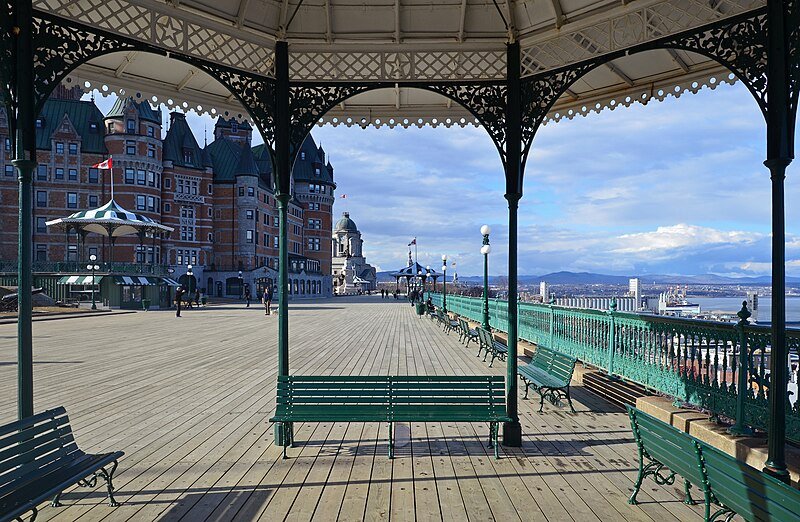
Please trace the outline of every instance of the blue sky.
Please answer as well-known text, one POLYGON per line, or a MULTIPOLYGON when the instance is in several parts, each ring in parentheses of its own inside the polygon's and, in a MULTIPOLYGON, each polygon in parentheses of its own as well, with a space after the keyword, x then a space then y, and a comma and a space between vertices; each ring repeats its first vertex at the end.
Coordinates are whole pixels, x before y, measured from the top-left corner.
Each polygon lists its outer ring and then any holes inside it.
MULTIPOLYGON (((561 270, 598 272, 621 275, 682 274, 767 275, 770 269, 770 174, 763 164, 765 152, 765 122, 745 86, 738 84, 667 99, 548 124, 538 132, 528 161, 519 217, 520 274, 535 275, 561 270)), ((347 194, 347 199, 336 199, 335 217, 348 210, 363 234, 368 261, 384 271, 405 266, 408 241, 417 236, 420 264, 440 267, 443 252, 456 262, 458 274, 470 275, 482 272, 480 225, 487 223, 492 226, 490 272, 501 276, 507 269, 507 207, 503 195, 503 174, 498 155, 486 132, 476 127, 452 128, 369 129, 323 126, 311 132, 328 153, 334 167, 338 194, 347 194)), ((800 276, 800 232, 798 228, 800 189, 797 166, 789 167, 786 184, 787 230, 787 274, 800 276)), ((200 142, 205 128, 212 137, 213 119, 190 115, 189 120, 200 142)), ((97 98, 102 110, 110 106, 110 99, 97 98)))

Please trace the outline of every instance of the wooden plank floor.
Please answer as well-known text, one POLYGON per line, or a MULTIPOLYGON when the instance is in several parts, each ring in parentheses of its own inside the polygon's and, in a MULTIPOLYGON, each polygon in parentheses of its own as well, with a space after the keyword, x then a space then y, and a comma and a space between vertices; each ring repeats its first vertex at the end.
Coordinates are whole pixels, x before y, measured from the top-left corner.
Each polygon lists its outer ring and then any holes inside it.
MULTIPOLYGON (((626 414, 578 386, 574 387, 577 415, 546 404, 544 414, 538 414, 538 400, 520 400, 524 439, 522 448, 502 448, 503 459, 495 460, 486 444, 488 427, 481 425, 442 423, 399 425, 397 459, 387 459, 388 426, 375 424, 296 424, 296 444, 285 461, 272 440, 272 427, 267 421, 274 409, 277 321, 257 306, 227 305, 185 311, 179 320, 170 311, 34 322, 36 411, 66 405, 80 446, 87 452, 124 450, 115 482, 120 507, 110 508, 104 502, 104 489, 73 488, 63 495, 64 508, 43 507, 38 520, 88 521, 157 520, 183 521, 262 520, 415 520, 682 521, 699 519, 700 509, 683 505, 680 485, 664 488, 647 481, 636 506, 626 504, 635 475, 635 451, 626 414)), ((290 369, 294 374, 433 374, 456 375, 505 373, 502 361, 491 368, 475 356, 476 347, 463 348, 455 333, 447 335, 427 318, 417 318, 407 303, 373 297, 292 303, 290 317, 290 369)), ((0 424, 14 420, 16 409, 16 325, 0 325, 0 424)))

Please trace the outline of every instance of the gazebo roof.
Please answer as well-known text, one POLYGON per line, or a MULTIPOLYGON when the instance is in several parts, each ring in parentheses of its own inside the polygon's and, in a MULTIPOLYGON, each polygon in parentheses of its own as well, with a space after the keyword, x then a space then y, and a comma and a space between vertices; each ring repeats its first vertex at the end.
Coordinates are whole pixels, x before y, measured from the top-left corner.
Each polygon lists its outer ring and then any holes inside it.
POLYGON ((128 211, 119 205, 113 199, 99 208, 77 212, 64 218, 60 218, 46 222, 46 226, 61 226, 69 228, 76 228, 88 232, 92 232, 111 237, 118 237, 136 234, 147 231, 152 232, 173 232, 173 228, 161 224, 146 216, 128 211))
POLYGON ((428 269, 417 262, 414 262, 413 264, 403 268, 391 274, 392 276, 397 278, 402 277, 416 277, 421 272, 426 277, 431 277, 433 278, 440 277, 441 274, 437 273, 433 268, 428 269))
MULTIPOLYGON (((321 121, 349 125, 465 125, 476 121, 464 108, 438 94, 405 86, 409 82, 436 81, 502 81, 506 74, 505 43, 518 40, 521 47, 521 74, 524 78, 702 26, 763 7, 765 0, 725 0, 711 3, 701 0, 641 0, 631 3, 606 0, 351 0, 239 0, 227 2, 208 0, 154 1, 150 0, 38 0, 33 3, 37 9, 170 51, 208 60, 223 66, 265 76, 274 76, 274 48, 276 40, 288 40, 291 81, 342 81, 389 82, 393 87, 357 94, 323 116, 321 121)), ((550 120, 697 90, 736 80, 727 69, 702 55, 678 50, 660 50, 620 57, 585 74, 560 98, 549 115, 550 120)), ((130 51, 105 55, 85 63, 66 79, 72 85, 120 92, 182 108, 246 118, 245 111, 224 87, 194 66, 159 56, 130 51)))

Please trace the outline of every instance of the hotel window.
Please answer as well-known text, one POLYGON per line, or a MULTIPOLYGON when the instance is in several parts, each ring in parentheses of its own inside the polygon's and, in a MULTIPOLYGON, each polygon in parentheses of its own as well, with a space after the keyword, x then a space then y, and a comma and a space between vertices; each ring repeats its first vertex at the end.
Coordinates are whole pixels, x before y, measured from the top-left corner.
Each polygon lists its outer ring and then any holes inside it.
POLYGON ((306 158, 306 154, 303 150, 300 155, 300 159, 303 160, 307 159, 306 158))
POLYGON ((68 245, 67 254, 67 261, 73 261, 71 262, 77 261, 78 253, 78 246, 76 245, 68 245))
POLYGON ((319 188, 320 192, 324 194, 325 192, 326 194, 326 189, 325 185, 321 185, 319 188))
POLYGON ((253 243, 253 237, 254 235, 252 230, 247 230, 246 233, 246 242, 249 243, 253 243))
POLYGON ((213 216, 213 211, 211 207, 208 207, 207 212, 209 218, 212 218, 213 216))
POLYGON ((109 122, 107 126, 107 130, 108 134, 110 134, 114 133, 114 129, 115 127, 113 122, 109 122))
POLYGON ((191 194, 194 195, 198 195, 199 193, 198 186, 198 182, 196 181, 191 181, 191 194))
POLYGON ((11 150, 11 139, 9 138, 5 138, 4 143, 4 147, 6 152, 10 152, 11 150))
POLYGON ((273 236, 273 247, 275 248, 279 248, 279 237, 277 236, 273 236))
POLYGON ((68 179, 71 181, 77 181, 78 179, 78 173, 77 169, 69 169, 68 174, 68 179))
POLYGON ((153 212, 157 211, 156 210, 156 202, 155 197, 151 196, 147 196, 147 203, 148 211, 153 212))
POLYGON ((36 224, 36 229, 37 233, 47 233, 46 218, 44 217, 37 217, 36 224))
POLYGON ((254 188, 252 187, 248 187, 247 191, 247 195, 250 197, 253 197, 255 194, 254 188))
POLYGON ((124 180, 126 184, 134 184, 135 182, 135 173, 134 169, 130 168, 125 168, 125 173, 124 180))
POLYGON ((279 221, 278 216, 273 216, 273 225, 274 227, 278 227, 279 225, 279 221))
MULTIPOLYGON (((5 176, 9 177, 13 177, 15 169, 13 165, 5 165, 4 172, 5 176)), ((45 178, 44 178, 46 181, 46 166, 45 169, 45 178)))
POLYGON ((265 246, 269 246, 269 235, 266 233, 264 233, 263 236, 263 245, 265 246))
POLYGON ((156 149, 154 144, 148 144, 147 147, 147 157, 151 158, 155 158, 156 156, 156 149))
POLYGON ((208 233, 208 241, 213 243, 213 233, 208 233))
POLYGON ((56 154, 64 154, 64 143, 60 142, 56 142, 56 154))
POLYGON ((267 214, 263 214, 263 225, 267 226, 268 224, 268 216, 267 214))
POLYGON ((38 165, 37 168, 37 180, 42 181, 47 181, 48 177, 48 169, 46 165, 38 165))
POLYGON ((147 172, 147 178, 148 184, 151 188, 156 186, 155 177, 156 179, 155 172, 151 171, 150 171, 147 172))
POLYGON ((37 191, 36 194, 36 206, 39 207, 47 207, 48 205, 48 199, 47 192, 45 191, 37 191))
POLYGON ((213 185, 211 184, 209 184, 207 190, 207 191, 209 195, 213 194, 213 185))
POLYGON ((239 187, 239 196, 242 197, 244 196, 244 187, 239 187))
POLYGON ((47 246, 45 245, 37 245, 36 249, 36 253, 35 260, 38 262, 42 262, 47 261, 47 246))
POLYGON ((318 238, 308 238, 308 249, 311 251, 319 251, 320 249, 320 239, 318 238))
POLYGON ((94 134, 98 133, 99 129, 99 126, 97 122, 90 122, 89 125, 89 132, 93 134, 94 134))
POLYGON ((315 193, 317 190, 317 185, 315 184, 309 184, 309 192, 311 193, 315 193))
POLYGON ((170 213, 171 211, 171 204, 169 203, 164 203, 164 212, 166 213, 170 213))
POLYGON ((78 154, 78 144, 76 143, 69 143, 68 148, 69 153, 70 155, 74 155, 78 154))
POLYGON ((136 153, 136 142, 134 141, 126 141, 126 154, 129 155, 135 155, 136 153))
POLYGON ((35 126, 37 129, 41 129, 44 128, 44 119, 42 118, 37 118, 35 122, 35 126))
POLYGON ((55 179, 58 179, 63 180, 64 178, 64 169, 62 168, 56 168, 55 171, 55 179))
POLYGON ((165 178, 164 180, 164 184, 165 188, 171 188, 171 178, 165 178))
POLYGON ((146 210, 146 199, 144 195, 137 195, 136 200, 136 206, 137 210, 141 210, 142 211, 146 210))
POLYGON ((95 168, 90 168, 88 172, 88 179, 89 183, 98 183, 99 181, 99 170, 95 168))
POLYGON ((76 209, 78 205, 78 197, 77 193, 69 192, 71 193, 67 193, 67 208, 74 209, 76 209))
POLYGON ((142 186, 146 185, 146 171, 142 170, 138 170, 137 173, 137 184, 142 186))
POLYGON ((96 195, 89 195, 88 198, 88 203, 90 208, 94 208, 98 206, 98 196, 96 195))
POLYGON ((127 133, 135 133, 136 129, 136 124, 134 119, 128 119, 126 122, 126 127, 127 133))
POLYGON ((154 137, 155 130, 153 126, 147 126, 147 136, 150 137, 154 137))
POLYGON ((320 175, 320 170, 319 168, 315 168, 315 175, 318 176, 320 175))
POLYGON ((253 215, 253 210, 246 210, 246 219, 251 220, 253 219, 254 213, 253 215))
POLYGON ((183 152, 183 159, 184 163, 192 163, 193 161, 193 155, 191 150, 189 149, 184 149, 183 152))
POLYGON ((183 263, 183 257, 182 250, 177 250, 177 254, 176 259, 177 265, 182 265, 183 263))

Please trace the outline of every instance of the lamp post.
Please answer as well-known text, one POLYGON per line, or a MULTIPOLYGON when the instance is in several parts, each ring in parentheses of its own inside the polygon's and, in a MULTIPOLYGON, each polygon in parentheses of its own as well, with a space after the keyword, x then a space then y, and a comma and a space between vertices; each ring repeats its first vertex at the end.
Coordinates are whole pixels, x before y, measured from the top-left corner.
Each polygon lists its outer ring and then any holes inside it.
POLYGON ((447 255, 443 253, 442 258, 442 268, 443 290, 443 299, 442 303, 443 313, 447 315, 446 296, 446 281, 447 259, 447 255))
POLYGON ((483 245, 480 251, 484 258, 484 267, 483 312, 483 316, 482 327, 490 332, 489 317, 488 292, 488 256, 491 251, 491 247, 489 243, 489 235, 492 229, 487 225, 483 225, 480 230, 480 232, 483 236, 483 245))
POLYGON ((188 281, 189 287, 189 300, 191 303, 193 292, 192 284, 193 270, 192 272, 193 267, 190 263, 188 266, 187 264, 187 271, 186 273, 188 281))
POLYGON ((95 288, 95 271, 101 268, 96 263, 97 257, 95 254, 91 254, 89 258, 90 262, 87 266, 87 270, 91 270, 92 274, 92 288, 91 292, 92 302, 91 309, 96 311, 95 288))
POLYGON ((240 285, 240 299, 242 298, 243 294, 243 274, 241 270, 239 270, 238 273, 238 277, 240 285))

